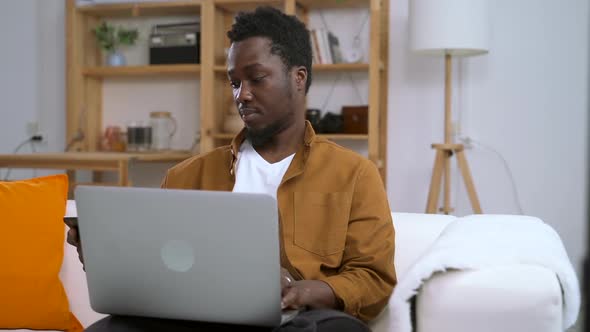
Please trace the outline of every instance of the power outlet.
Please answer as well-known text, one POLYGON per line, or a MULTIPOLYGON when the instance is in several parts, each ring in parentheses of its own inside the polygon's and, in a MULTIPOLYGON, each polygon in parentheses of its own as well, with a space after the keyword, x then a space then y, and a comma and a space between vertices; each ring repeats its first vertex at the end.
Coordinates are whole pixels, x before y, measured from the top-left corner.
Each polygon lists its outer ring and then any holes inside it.
POLYGON ((48 138, 45 132, 39 131, 35 136, 42 138, 36 142, 38 143, 47 143, 48 139, 48 138))
POLYGON ((37 135, 38 135, 40 129, 39 127, 39 123, 36 121, 28 121, 26 124, 26 133, 27 137, 31 137, 37 135))
POLYGON ((464 148, 468 150, 473 148, 473 142, 471 138, 467 136, 462 138, 461 137, 461 141, 464 146, 464 148))
POLYGON ((33 143, 40 144, 46 144, 48 143, 48 139, 47 135, 40 127, 39 122, 35 121, 30 121, 26 123, 26 134, 29 139, 32 139, 33 137, 36 139, 33 139, 33 143))

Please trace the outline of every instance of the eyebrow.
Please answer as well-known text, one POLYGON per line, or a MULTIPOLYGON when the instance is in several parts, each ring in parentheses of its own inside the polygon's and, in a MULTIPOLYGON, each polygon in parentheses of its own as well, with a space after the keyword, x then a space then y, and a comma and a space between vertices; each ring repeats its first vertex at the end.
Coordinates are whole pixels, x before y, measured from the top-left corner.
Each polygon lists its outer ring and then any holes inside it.
MULTIPOLYGON (((248 70, 255 69, 253 68, 264 66, 260 63, 252 63, 254 64, 250 64, 244 67, 244 70, 248 70)), ((232 75, 235 71, 234 69, 229 69, 227 73, 228 75, 232 75)))

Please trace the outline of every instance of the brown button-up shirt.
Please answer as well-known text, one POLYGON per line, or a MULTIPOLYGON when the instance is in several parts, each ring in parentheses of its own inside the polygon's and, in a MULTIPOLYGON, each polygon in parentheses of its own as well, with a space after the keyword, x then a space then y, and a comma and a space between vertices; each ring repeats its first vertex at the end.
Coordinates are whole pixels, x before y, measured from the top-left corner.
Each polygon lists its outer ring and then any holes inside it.
MULTIPOLYGON (((365 321, 372 319, 384 308, 397 281, 393 262, 394 256, 394 230, 389 206, 383 184, 377 169, 373 163, 353 152, 315 135, 311 126, 307 123, 304 144, 295 155, 278 188, 277 195, 281 234, 281 264, 297 279, 321 280, 329 284, 346 312, 365 321)), ((232 144, 189 159, 169 169, 162 185, 163 188, 232 191, 235 181, 235 166, 239 147, 245 138, 243 132, 235 137, 232 144)))

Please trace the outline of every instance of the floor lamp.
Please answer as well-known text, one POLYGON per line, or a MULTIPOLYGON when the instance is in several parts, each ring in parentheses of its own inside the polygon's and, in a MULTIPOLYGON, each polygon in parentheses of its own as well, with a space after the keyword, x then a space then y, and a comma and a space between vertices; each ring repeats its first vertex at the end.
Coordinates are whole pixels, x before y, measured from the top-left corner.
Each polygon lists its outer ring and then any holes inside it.
POLYGON ((450 205, 451 177, 451 158, 456 155, 459 168, 461 172, 474 213, 482 213, 479 201, 464 152, 464 145, 453 142, 452 118, 451 113, 452 58, 479 55, 488 53, 489 30, 488 5, 486 0, 410 0, 410 37, 411 49, 418 54, 437 56, 445 56, 445 90, 444 109, 445 113, 444 132, 444 144, 432 144, 432 148, 436 150, 436 154, 426 209, 426 213, 437 213, 441 183, 444 175, 443 207, 439 210, 447 215, 453 211, 450 205))

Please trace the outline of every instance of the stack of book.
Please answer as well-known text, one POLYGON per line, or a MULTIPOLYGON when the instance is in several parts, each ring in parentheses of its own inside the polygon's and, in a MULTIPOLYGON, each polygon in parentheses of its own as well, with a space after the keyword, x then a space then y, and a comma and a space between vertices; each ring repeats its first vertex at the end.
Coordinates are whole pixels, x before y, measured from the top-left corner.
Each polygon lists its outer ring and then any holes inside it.
POLYGON ((343 63, 344 61, 338 38, 331 32, 323 28, 311 29, 310 34, 313 56, 313 62, 316 64, 330 64, 343 63))

